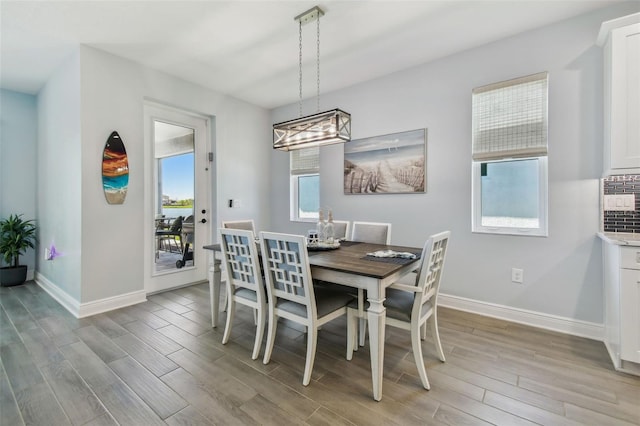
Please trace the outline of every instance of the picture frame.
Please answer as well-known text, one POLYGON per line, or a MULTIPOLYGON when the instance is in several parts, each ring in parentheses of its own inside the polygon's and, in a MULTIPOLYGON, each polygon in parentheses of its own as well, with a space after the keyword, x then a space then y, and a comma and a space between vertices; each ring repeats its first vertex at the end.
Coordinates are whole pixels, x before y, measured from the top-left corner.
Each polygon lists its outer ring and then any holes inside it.
POLYGON ((348 195, 359 194, 393 194, 426 193, 427 129, 420 129, 371 137, 350 141, 344 145, 344 193, 348 195))

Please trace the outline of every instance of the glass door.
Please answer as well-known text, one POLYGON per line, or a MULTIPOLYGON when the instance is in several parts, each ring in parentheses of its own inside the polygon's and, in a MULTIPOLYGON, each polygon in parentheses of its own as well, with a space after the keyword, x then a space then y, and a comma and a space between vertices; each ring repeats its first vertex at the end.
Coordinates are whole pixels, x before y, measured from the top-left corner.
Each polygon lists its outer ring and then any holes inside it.
POLYGON ((206 255, 201 247, 208 243, 210 202, 208 196, 211 192, 207 161, 208 143, 208 119, 173 109, 160 107, 154 104, 145 106, 147 172, 145 189, 147 202, 145 208, 146 214, 147 266, 145 289, 150 293, 205 280, 207 276, 206 255))
POLYGON ((194 266, 193 248, 194 214, 194 171, 194 129, 160 121, 155 119, 154 124, 155 177, 156 181, 155 203, 156 207, 154 214, 156 247, 154 267, 155 273, 159 273, 194 266))

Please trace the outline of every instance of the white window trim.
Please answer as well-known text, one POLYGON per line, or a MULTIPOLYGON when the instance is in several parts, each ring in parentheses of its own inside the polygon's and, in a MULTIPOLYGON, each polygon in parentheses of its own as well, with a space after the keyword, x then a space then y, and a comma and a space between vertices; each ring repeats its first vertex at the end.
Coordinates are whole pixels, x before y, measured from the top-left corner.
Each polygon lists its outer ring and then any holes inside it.
POLYGON ((481 164, 485 162, 510 161, 527 159, 525 158, 509 158, 500 160, 488 161, 472 161, 472 233, 484 233, 510 235, 548 237, 548 163, 547 156, 540 156, 538 157, 529 157, 532 159, 538 159, 539 196, 539 228, 495 227, 482 226, 481 185, 481 164))
POLYGON ((315 217, 303 218, 299 216, 299 206, 298 201, 299 186, 298 179, 300 178, 314 176, 319 176, 319 173, 309 173, 305 174, 294 174, 290 175, 290 220, 296 222, 305 222, 314 223, 318 221, 317 211, 315 217))

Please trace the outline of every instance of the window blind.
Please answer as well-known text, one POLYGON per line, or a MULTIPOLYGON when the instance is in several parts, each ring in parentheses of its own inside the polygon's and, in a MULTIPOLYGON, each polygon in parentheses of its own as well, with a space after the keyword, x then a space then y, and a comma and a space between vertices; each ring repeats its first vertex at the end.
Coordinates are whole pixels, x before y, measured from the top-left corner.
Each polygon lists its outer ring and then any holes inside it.
POLYGON ((290 151, 290 175, 296 175, 318 173, 319 171, 319 147, 310 147, 312 148, 301 149, 290 151))
POLYGON ((548 73, 544 72, 528 76, 476 88, 472 92, 472 148, 473 160, 494 160, 508 158, 517 158, 547 155, 547 117, 548 73))

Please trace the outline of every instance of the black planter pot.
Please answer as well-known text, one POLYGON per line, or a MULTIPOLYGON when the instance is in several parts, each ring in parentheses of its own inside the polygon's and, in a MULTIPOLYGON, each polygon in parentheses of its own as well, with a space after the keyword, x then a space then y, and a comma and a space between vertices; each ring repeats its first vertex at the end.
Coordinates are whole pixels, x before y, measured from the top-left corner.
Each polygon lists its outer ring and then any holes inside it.
POLYGON ((4 267, 0 268, 0 284, 3 286, 13 286, 22 284, 26 281, 27 271, 27 265, 20 265, 17 267, 4 267))

